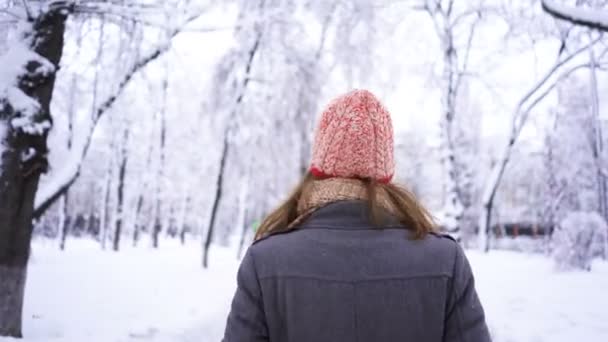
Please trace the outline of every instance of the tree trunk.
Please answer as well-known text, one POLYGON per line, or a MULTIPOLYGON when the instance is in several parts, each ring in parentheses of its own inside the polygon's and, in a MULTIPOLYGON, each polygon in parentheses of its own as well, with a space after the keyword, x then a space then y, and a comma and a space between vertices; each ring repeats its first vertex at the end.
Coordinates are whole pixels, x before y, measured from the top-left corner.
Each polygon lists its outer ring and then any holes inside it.
POLYGON ((442 79, 443 85, 442 103, 443 103, 441 123, 442 153, 441 157, 446 175, 444 210, 446 218, 445 227, 448 232, 459 239, 460 229, 460 222, 463 216, 464 211, 464 207, 461 201, 458 180, 456 154, 453 138, 454 119, 456 114, 457 84, 458 73, 459 74, 455 48, 453 44, 453 33, 450 28, 446 28, 443 33, 442 39, 443 45, 443 72, 442 79))
POLYGON ((244 249, 246 237, 248 236, 249 227, 248 222, 248 214, 249 212, 247 204, 247 200, 249 193, 249 171, 248 176, 243 180, 243 184, 239 204, 239 218, 237 222, 242 228, 240 236, 239 244, 237 254, 237 258, 240 259, 244 249))
POLYGON ((115 221, 115 227, 113 239, 113 250, 118 252, 119 248, 121 235, 125 217, 124 212, 124 187, 125 183, 126 167, 128 159, 128 153, 129 129, 128 124, 124 129, 122 142, 121 143, 122 150, 121 151, 121 159, 119 169, 119 173, 117 191, 117 217, 115 221))
MULTIPOLYGON (((151 170, 153 153, 154 151, 154 146, 153 142, 154 134, 152 134, 150 138, 146 160, 146 171, 141 182, 142 185, 139 188, 139 194, 136 206, 135 218, 134 219, 133 242, 133 246, 136 246, 138 244, 141 232, 144 225, 140 223, 141 212, 143 208, 144 201, 144 197, 147 193, 150 183, 149 175, 147 174, 147 170, 151 170)), ((156 122, 156 113, 152 118, 153 124, 156 122)))
POLYGON ((245 208, 243 216, 245 218, 242 223, 242 229, 237 252, 237 259, 241 259, 244 250, 246 237, 248 236, 248 234, 250 227, 248 223, 247 217, 249 213, 249 209, 245 208))
MULTIPOLYGON (((22 337, 21 319, 22 315, 24 292, 32 231, 32 217, 35 197, 41 173, 45 170, 48 162, 46 157, 47 151, 46 143, 48 127, 32 134, 21 128, 14 128, 10 121, 21 116, 5 99, 0 99, 0 125, 5 125, 8 131, 0 145, 7 147, 0 152, 0 242, 0 336, 22 337)), ((52 7, 32 21, 32 29, 25 38, 35 53, 45 58, 58 69, 62 54, 66 15, 63 10, 52 7)), ((19 77, 18 84, 19 89, 39 103, 40 107, 32 120, 38 124, 51 122, 50 106, 55 80, 55 72, 42 73, 40 61, 30 59, 27 63, 27 71, 19 77)))
POLYGON ((185 243, 186 238, 185 238, 188 231, 187 219, 187 215, 190 210, 191 200, 191 196, 188 190, 186 191, 188 191, 185 197, 184 202, 181 209, 178 227, 179 227, 179 235, 181 244, 184 245, 185 243))
POLYGON ((478 248, 485 252, 489 252, 489 238, 494 200, 503 175, 509 160, 515 141, 515 136, 512 136, 504 150, 502 156, 492 168, 491 172, 482 196, 482 213, 479 217, 478 227, 478 248))
POLYGON ((216 192, 211 214, 210 221, 204 242, 203 249, 203 267, 206 268, 208 267, 208 254, 211 243, 213 238, 213 234, 219 206, 220 201, 222 196, 223 176, 225 171, 225 167, 227 156, 229 152, 229 136, 230 132, 228 129, 225 135, 223 143, 222 151, 218 173, 218 177, 216 183, 216 192))
POLYGON ((111 218, 110 214, 111 214, 110 206, 112 178, 113 158, 111 157, 106 173, 106 178, 103 193, 103 199, 101 204, 100 223, 100 241, 102 249, 106 248, 107 237, 108 233, 108 227, 110 224, 111 218))
POLYGON ((592 133, 593 137, 591 144, 593 156, 596 166, 596 176, 599 212, 605 220, 608 220, 608 213, 606 193, 606 178, 602 172, 603 164, 603 140, 600 116, 600 104, 598 91, 597 70, 597 63, 593 47, 589 47, 589 54, 590 64, 589 73, 590 79, 592 122, 592 133))
POLYGON ((143 206, 143 192, 139 197, 137 202, 135 218, 133 234, 133 239, 132 243, 134 247, 137 246, 139 240, 141 228, 140 221, 139 223, 140 217, 140 213, 143 206))
POLYGON ((96 215, 95 214, 95 205, 91 206, 91 209, 88 216, 87 229, 87 234, 92 237, 96 237, 99 233, 98 228, 98 220, 96 215))
MULTIPOLYGON (((75 74, 71 76, 69 102, 69 107, 67 115, 68 123, 67 148, 69 152, 72 148, 73 128, 73 124, 76 102, 75 100, 77 84, 77 78, 75 74)), ((66 190, 64 195, 62 197, 63 205, 62 203, 63 216, 60 239, 60 250, 64 250, 71 222, 71 218, 69 215, 69 190, 66 190)), ((82 27, 79 27, 76 42, 78 48, 76 56, 80 56, 80 50, 83 37, 83 32, 82 27)))
POLYGON ((155 217, 153 233, 153 247, 158 249, 159 243, 159 236, 162 230, 162 220, 163 190, 165 159, 166 128, 167 97, 168 87, 169 87, 168 80, 168 64, 166 64, 165 71, 165 76, 163 80, 163 92, 160 113, 160 135, 159 158, 159 165, 157 171, 157 179, 156 200, 155 217))
POLYGON ((226 158, 229 151, 229 138, 231 131, 231 127, 238 111, 239 107, 243 101, 250 79, 251 70, 255 56, 259 48, 262 36, 262 32, 257 32, 256 38, 251 47, 247 52, 247 59, 244 77, 241 84, 237 89, 237 95, 227 121, 224 137, 220 163, 216 185, 216 194, 212 209, 210 221, 206 236, 203 245, 203 267, 208 268, 208 252, 212 239, 217 212, 222 193, 223 176, 225 169, 226 158))
MULTIPOLYGON (((603 153, 603 140, 602 127, 600 117, 600 104, 598 91, 597 70, 597 62, 593 47, 589 47, 590 69, 591 107, 592 112, 593 134, 592 149, 596 167, 596 175, 598 202, 599 211, 604 220, 608 222, 608 214, 607 181, 602 169, 604 168, 603 153)), ((604 245, 604 260, 608 259, 608 233, 606 231, 604 245)))
POLYGON ((59 221, 60 227, 60 250, 64 250, 67 236, 69 231, 69 227, 71 222, 71 219, 69 215, 68 205, 69 201, 68 198, 70 193, 66 191, 66 193, 62 196, 60 222, 59 221))
POLYGON ((494 200, 494 195, 487 202, 483 204, 483 215, 480 216, 479 233, 478 231, 479 237, 479 247, 483 252, 488 252, 490 247, 489 239, 491 227, 491 220, 493 208, 494 200))

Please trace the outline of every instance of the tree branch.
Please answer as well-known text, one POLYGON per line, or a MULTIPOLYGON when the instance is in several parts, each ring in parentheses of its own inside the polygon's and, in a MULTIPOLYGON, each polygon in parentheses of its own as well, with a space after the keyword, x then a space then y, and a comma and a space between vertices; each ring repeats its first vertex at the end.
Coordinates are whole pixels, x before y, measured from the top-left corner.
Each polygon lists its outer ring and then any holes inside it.
POLYGON ((542 78, 526 93, 518 103, 517 107, 516 112, 520 112, 522 108, 531 97, 554 75, 557 70, 580 54, 585 51, 590 47, 594 45, 602 39, 599 37, 586 44, 554 64, 552 68, 548 70, 542 78))
POLYGON ((577 65, 567 70, 562 73, 541 93, 523 110, 521 112, 522 116, 519 123, 517 127, 517 134, 519 134, 523 128, 523 127, 530 112, 559 84, 559 82, 571 75, 574 72, 580 69, 592 67, 588 61, 587 63, 577 65))
POLYGON ((570 22, 574 24, 583 26, 608 32, 608 12, 604 11, 572 7, 558 4, 552 0, 542 0, 542 7, 544 11, 556 18, 570 22))
POLYGON ((27 0, 22 0, 22 5, 23 3, 24 10, 28 19, 33 19, 33 18, 28 2, 27 4, 27 0))
POLYGON ((183 24, 175 28, 169 33, 167 41, 163 43, 136 62, 126 73, 119 83, 115 91, 106 98, 97 108, 92 118, 91 126, 87 128, 88 130, 86 139, 82 146, 74 149, 64 166, 53 179, 39 187, 36 197, 35 206, 33 217, 38 218, 59 198, 65 193, 78 177, 80 173, 82 161, 86 156, 92 140, 92 134, 96 125, 99 120, 116 101, 130 82, 135 74, 145 68, 148 64, 157 59, 169 50, 171 46, 171 40, 180 33, 185 26, 200 17, 204 13, 198 12, 186 19, 183 24))

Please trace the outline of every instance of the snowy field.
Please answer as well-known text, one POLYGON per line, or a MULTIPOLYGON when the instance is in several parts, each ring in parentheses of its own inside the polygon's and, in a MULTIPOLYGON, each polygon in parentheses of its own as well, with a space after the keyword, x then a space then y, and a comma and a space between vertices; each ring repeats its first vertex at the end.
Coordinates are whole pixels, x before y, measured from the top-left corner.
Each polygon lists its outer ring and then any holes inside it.
MULTIPOLYGON (((238 263, 233 250, 219 247, 212 251, 211 268, 205 272, 200 266, 200 248, 195 242, 183 248, 173 241, 163 241, 160 251, 147 248, 127 249, 118 253, 101 251, 96 242, 69 240, 66 252, 59 252, 55 242, 34 241, 25 300, 24 327, 25 341, 73 342, 92 341, 220 341, 231 297, 235 288, 235 273, 238 263)), ((510 252, 494 251, 487 255, 472 251, 468 253, 476 275, 478 290, 486 309, 489 324, 496 342, 580 341, 593 342, 608 341, 608 264, 596 261, 593 272, 554 273, 551 261, 543 257, 510 252)))

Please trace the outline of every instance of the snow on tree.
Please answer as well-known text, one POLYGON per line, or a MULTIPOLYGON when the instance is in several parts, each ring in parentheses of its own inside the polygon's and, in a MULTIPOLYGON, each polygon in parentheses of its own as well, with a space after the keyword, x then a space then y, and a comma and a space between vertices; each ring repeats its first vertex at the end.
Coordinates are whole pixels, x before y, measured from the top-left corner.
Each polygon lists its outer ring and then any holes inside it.
POLYGON ((553 256, 558 270, 569 270, 578 269, 590 271, 593 258, 601 254, 602 250, 606 248, 605 242, 608 236, 608 226, 603 218, 597 212, 577 211, 573 211, 568 213, 561 222, 553 237, 554 249, 553 256))
POLYGON ((242 4, 235 34, 237 46, 227 52, 215 70, 213 111, 219 113, 216 125, 221 144, 214 197, 211 206, 210 222, 203 243, 203 264, 207 264, 209 247, 214 239, 224 241, 235 232, 234 213, 243 211, 238 208, 242 185, 237 179, 250 176, 249 190, 247 205, 254 208, 248 208, 244 224, 248 225, 264 216, 281 200, 308 167, 312 129, 321 99, 321 90, 328 77, 330 63, 340 65, 339 72, 352 82, 359 77, 360 65, 370 53, 371 44, 359 45, 359 41, 369 38, 372 30, 374 3, 365 0, 331 5, 325 1, 314 1, 307 3, 292 1, 277 2, 247 1, 242 4), (359 52, 363 45, 366 51, 359 52))
POLYGON ((0 58, 1 69, 0 82, 0 129, 3 133, 0 154, 0 230, 0 336, 21 336, 21 317, 30 239, 32 231, 32 221, 33 205, 40 174, 46 170, 46 137, 51 126, 51 119, 49 109, 57 67, 61 58, 66 14, 61 8, 50 7, 40 13, 36 18, 21 22, 7 45, 7 50, 0 58))
POLYGON ((568 21, 574 24, 585 26, 603 31, 608 31, 608 11, 586 8, 581 8, 573 7, 561 4, 554 0, 542 0, 542 8, 548 13, 557 18, 568 21))
POLYGON ((576 47, 566 51, 564 47, 567 41, 563 41, 558 51, 558 58, 547 70, 526 92, 516 104, 512 115, 506 143, 502 147, 496 161, 492 167, 483 187, 481 198, 482 213, 479 218, 478 247, 486 252, 489 248, 489 242, 488 237, 496 193, 503 177, 506 167, 510 160, 514 146, 531 113, 555 88, 561 81, 577 70, 587 68, 592 64, 588 61, 579 61, 577 58, 601 41, 601 37, 591 39, 587 42, 582 44, 574 42, 568 42, 576 47))
MULTIPOLYGON (((117 76, 118 84, 99 101, 91 120, 85 120, 83 126, 74 129, 80 136, 75 137, 70 156, 62 163, 62 168, 39 188, 41 175, 48 168, 48 153, 47 138, 52 120, 50 110, 58 67, 62 58, 68 17, 85 14, 89 16, 103 15, 120 23, 137 23, 149 25, 159 15, 148 10, 161 8, 146 1, 108 2, 104 1, 33 1, 7 2, 1 13, 10 13, 11 21, 16 22, 16 29, 10 29, 11 37, 0 57, 2 68, 0 79, 0 123, 2 135, 0 157, 0 233, 0 335, 21 336, 21 316, 29 247, 32 231, 32 217, 40 214, 64 194, 80 174, 82 161, 88 151, 96 123, 113 105, 136 73, 168 50, 171 44, 171 39, 181 32, 184 26, 200 16, 200 12, 186 6, 177 6, 187 11, 185 15, 175 17, 175 23, 164 28, 168 33, 168 38, 137 58, 133 64, 115 65, 126 69, 123 74, 117 76)), ((173 6, 165 10, 175 10, 173 6)))
POLYGON ((558 88, 558 100, 559 106, 556 110, 556 124, 550 135, 556 153, 554 160, 557 165, 555 172, 558 184, 562 184, 563 196, 562 210, 571 211, 587 211, 600 212, 602 204, 598 201, 599 187, 597 173, 596 159, 594 155, 595 140, 593 135, 595 131, 595 118, 590 108, 589 83, 574 75, 564 81, 558 88))
MULTIPOLYGON (((468 156, 473 155, 472 146, 464 141, 469 133, 476 130, 471 126, 463 130, 458 124, 459 116, 464 115, 462 89, 470 72, 469 67, 469 58, 472 51, 478 25, 490 7, 482 3, 471 3, 463 4, 453 0, 432 0, 413 4, 414 8, 423 10, 432 21, 439 44, 441 56, 441 72, 439 84, 441 91, 441 104, 440 133, 441 143, 440 156, 443 170, 445 174, 444 181, 443 227, 452 235, 460 239, 464 216, 470 217, 470 209, 473 204, 471 200, 471 169, 467 168, 468 156)), ((471 220, 466 220, 469 225, 471 220)))

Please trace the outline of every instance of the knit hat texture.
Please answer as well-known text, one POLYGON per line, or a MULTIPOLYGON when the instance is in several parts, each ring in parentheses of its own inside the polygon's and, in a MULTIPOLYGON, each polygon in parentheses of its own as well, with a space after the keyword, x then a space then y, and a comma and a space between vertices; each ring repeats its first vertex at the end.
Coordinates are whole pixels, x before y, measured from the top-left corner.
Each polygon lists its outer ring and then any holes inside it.
POLYGON ((393 131, 390 114, 373 94, 366 90, 354 90, 335 99, 327 106, 322 115, 316 131, 312 154, 311 173, 318 178, 329 178, 333 177, 348 178, 370 178, 383 183, 389 183, 394 173, 394 154, 393 131))

